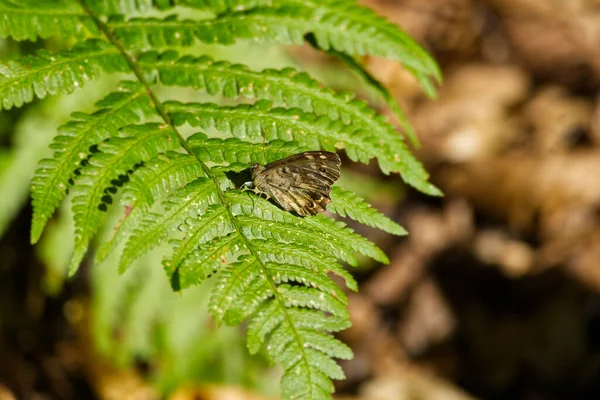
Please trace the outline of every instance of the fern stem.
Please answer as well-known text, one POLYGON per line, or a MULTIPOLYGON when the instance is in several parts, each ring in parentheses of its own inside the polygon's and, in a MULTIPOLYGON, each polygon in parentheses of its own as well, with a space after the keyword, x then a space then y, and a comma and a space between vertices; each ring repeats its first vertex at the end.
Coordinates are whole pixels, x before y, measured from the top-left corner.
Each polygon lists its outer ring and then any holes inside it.
POLYGON ((206 176, 213 181, 220 203, 226 210, 229 218, 236 231, 238 232, 245 246, 261 267, 262 271, 268 282, 275 299, 276 299, 280 306, 287 322, 294 334, 294 338, 299 342, 299 348, 302 353, 302 359, 304 363, 308 365, 308 357, 304 349, 304 345, 290 315, 286 311, 285 303, 279 294, 276 284, 263 261, 249 239, 244 234, 242 229, 232 212, 230 205, 225 196, 216 177, 211 170, 199 157, 194 151, 192 147, 179 132, 160 101, 150 86, 149 82, 145 77, 140 66, 126 50, 122 43, 116 38, 106 24, 101 21, 86 5, 83 0, 77 0, 86 14, 90 16, 100 31, 105 35, 109 42, 115 46, 122 55, 136 77, 144 87, 159 116, 163 119, 176 134, 183 149, 197 160, 206 176))

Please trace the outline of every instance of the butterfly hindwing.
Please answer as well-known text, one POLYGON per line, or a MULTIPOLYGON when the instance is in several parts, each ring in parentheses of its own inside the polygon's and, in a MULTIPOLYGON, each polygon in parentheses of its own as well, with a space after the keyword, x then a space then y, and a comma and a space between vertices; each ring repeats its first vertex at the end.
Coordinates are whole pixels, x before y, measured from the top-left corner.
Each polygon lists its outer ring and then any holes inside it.
POLYGON ((327 205, 330 201, 330 193, 332 184, 339 178, 341 162, 337 154, 323 151, 314 151, 297 154, 254 169, 253 174, 254 185, 259 191, 274 199, 284 209, 295 213, 300 216, 313 215, 326 210, 327 205))

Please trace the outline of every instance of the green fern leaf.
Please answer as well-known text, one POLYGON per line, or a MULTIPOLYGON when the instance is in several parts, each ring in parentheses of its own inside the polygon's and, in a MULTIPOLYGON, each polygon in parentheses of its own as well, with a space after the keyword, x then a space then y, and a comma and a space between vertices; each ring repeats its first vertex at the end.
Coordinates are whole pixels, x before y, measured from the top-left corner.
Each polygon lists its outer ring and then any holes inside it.
POLYGON ((100 262, 127 237, 132 234, 135 229, 143 220, 155 202, 170 194, 175 190, 186 185, 196 179, 205 175, 202 168, 194 157, 189 155, 170 152, 159 155, 134 171, 127 186, 125 186, 121 200, 127 211, 123 218, 116 227, 112 236, 109 241, 100 246, 97 252, 95 262, 100 262))
MULTIPOLYGON (((352 291, 358 285, 341 263, 356 265, 359 254, 384 263, 389 260, 379 248, 340 222, 321 215, 299 218, 255 194, 234 189, 227 172, 240 172, 253 163, 265 163, 310 149, 344 150, 351 160, 366 163, 376 157, 383 173, 398 172, 409 185, 431 194, 439 193, 392 125, 352 94, 332 92, 308 76, 292 69, 253 71, 244 66, 187 56, 181 57, 173 51, 140 53, 143 49, 191 45, 195 42, 230 44, 241 39, 301 44, 307 39, 324 51, 331 50, 353 61, 356 55, 370 54, 398 60, 417 78, 428 94, 434 93, 440 70, 428 54, 399 28, 350 0, 82 0, 32 1, 0 0, 0 33, 19 39, 65 34, 65 40, 80 41, 71 50, 54 54, 43 52, 0 67, 0 107, 9 108, 50 94, 68 93, 104 72, 130 72, 139 80, 139 84, 128 83, 97 104, 99 111, 91 115, 74 114, 74 120, 62 128, 52 147, 55 152, 53 160, 43 160, 33 182, 34 217, 32 235, 35 241, 67 190, 72 184, 76 247, 70 265, 71 275, 77 269, 120 187, 124 215, 110 241, 100 249, 98 260, 125 241, 118 270, 124 271, 143 253, 168 240, 173 253, 162 262, 175 291, 216 276, 209 307, 216 321, 233 325, 248 320, 248 348, 254 353, 265 347, 270 358, 284 367, 283 398, 329 398, 334 389, 331 379, 343 379, 343 372, 334 359, 349 359, 353 352, 330 334, 350 326, 346 293, 330 277, 331 273, 341 277, 352 291), (226 107, 209 104, 160 103, 152 87, 159 82, 204 90, 210 94, 257 99, 257 103, 226 107), (177 17, 147 18, 141 14, 181 6, 208 11, 202 21, 182 20, 177 17), (199 132, 186 140, 175 128, 187 123, 211 134, 215 131, 234 137, 220 140, 199 132), (157 114, 165 124, 139 125, 157 114)), ((400 226, 375 210, 354 193, 333 188, 331 211, 395 234, 405 234, 400 226)), ((399 108, 395 110, 408 134, 412 132, 399 108)), ((356 62, 353 69, 364 72, 356 62)))
MULTIPOLYGON (((257 274, 252 281, 248 285, 245 291, 241 293, 229 302, 229 308, 225 310, 222 320, 228 325, 237 325, 249 318, 262 306, 264 302, 274 296, 273 286, 277 281, 277 276, 272 277, 276 279, 269 280, 265 274, 257 274)), ((262 270, 270 273, 271 271, 266 268, 266 264, 258 262, 255 265, 262 270)))
POLYGON ((16 61, 10 61, 4 65, 0 65, 0 107, 7 109, 32 101, 34 97, 43 98, 48 94, 71 93, 77 88, 82 87, 87 80, 93 79, 103 72, 126 72, 130 69, 118 49, 106 42, 94 39, 74 46, 71 50, 60 53, 51 53, 45 50, 39 50, 35 56, 28 56, 16 61))
MULTIPOLYGON (((272 279, 268 279, 266 275, 253 273, 249 278, 250 281, 246 283, 244 292, 238 293, 237 295, 227 294, 226 305, 219 303, 218 311, 212 310, 219 322, 223 320, 228 325, 236 325, 251 317, 260 307, 263 302, 273 296, 273 291, 271 284, 278 285, 290 282, 294 282, 309 287, 314 287, 332 297, 332 301, 337 301, 345 306, 349 303, 343 291, 324 273, 320 273, 308 267, 302 265, 267 262, 258 262, 256 258, 254 266, 266 272, 272 279)), ((214 297, 221 300, 222 292, 214 297)), ((233 285, 233 281, 227 283, 233 285)))
MULTIPOLYGON (((191 86, 196 89, 205 91, 212 96, 221 95, 233 99, 243 96, 250 99, 269 100, 279 106, 294 107, 320 115, 326 115, 333 119, 341 119, 345 124, 362 123, 361 127, 373 126, 370 121, 376 117, 376 111, 369 108, 364 101, 356 100, 353 93, 346 92, 337 94, 303 72, 290 68, 280 70, 268 69, 261 71, 253 71, 244 65, 214 60, 207 56, 196 57, 184 56, 180 58, 177 52, 168 51, 163 53, 151 52, 143 53, 139 58, 139 62, 143 69, 149 73, 156 71, 163 84, 171 86, 191 86)), ((384 118, 379 117, 379 123, 384 118)))
MULTIPOLYGON (((209 308, 217 321, 234 325, 250 317, 248 338, 250 351, 256 351, 268 340, 268 352, 273 359, 284 366, 286 379, 281 380, 285 398, 304 397, 308 392, 312 396, 328 396, 333 389, 330 379, 343 379, 342 371, 332 358, 350 358, 352 353, 349 348, 326 333, 339 330, 348 325, 347 299, 344 293, 328 276, 329 271, 348 277, 333 257, 353 261, 352 253, 357 252, 386 261, 382 252, 339 222, 320 216, 299 218, 252 194, 229 190, 224 193, 230 209, 217 205, 210 206, 207 211, 196 213, 203 218, 193 217, 171 227, 180 227, 185 233, 183 238, 174 240, 175 248, 173 256, 164 263, 177 289, 202 280, 214 273, 218 273, 218 280, 212 293, 209 308), (305 372, 300 379, 294 375, 299 369, 305 372), (223 222, 232 217, 231 225, 223 222)), ((355 282, 349 277, 350 286, 355 287, 355 282)))
POLYGON ((412 38, 396 25, 377 15, 374 11, 367 7, 360 6, 355 3, 344 0, 322 2, 315 0, 308 0, 314 6, 316 11, 327 10, 324 14, 322 23, 331 28, 331 32, 325 29, 321 32, 313 30, 318 46, 325 50, 331 49, 351 55, 359 55, 368 54, 399 60, 414 75, 420 80, 430 81, 429 76, 440 82, 442 78, 440 68, 430 55, 412 38), (360 38, 359 42, 351 39, 356 36, 360 38), (345 29, 338 29, 343 25, 345 29))
MULTIPOLYGON (((281 285, 277 287, 278 299, 269 300, 252 321, 248 329, 248 344, 251 351, 259 349, 264 341, 268 340, 267 351, 274 361, 283 365, 285 373, 281 383, 284 398, 329 398, 329 394, 333 391, 333 386, 328 378, 343 379, 342 371, 329 355, 317 350, 327 344, 331 344, 331 340, 323 339, 322 335, 314 334, 325 330, 326 318, 312 318, 317 327, 301 329, 302 319, 290 318, 305 308, 328 313, 334 317, 349 320, 346 308, 329 295, 310 288, 285 285, 281 285), (299 371, 303 372, 300 376, 296 375, 299 371)), ((337 343, 329 352, 336 351, 335 358, 351 358, 351 351, 341 344, 337 343)))
POLYGON ((17 40, 28 40, 35 41, 39 37, 44 39, 52 36, 63 37, 73 37, 81 39, 86 37, 99 35, 98 29, 91 18, 83 11, 77 2, 65 0, 42 1, 38 0, 0 0, 0 37, 11 37, 17 40))
POLYGON ((303 328, 326 332, 338 332, 347 329, 351 326, 351 322, 349 319, 349 315, 333 315, 329 314, 325 315, 320 312, 319 311, 305 308, 295 308, 287 310, 287 313, 291 319, 295 321, 295 326, 300 329, 303 328))
POLYGON ((338 247, 338 243, 325 242, 332 238, 329 233, 321 231, 316 233, 311 229, 304 226, 299 226, 292 222, 287 223, 276 221, 264 221, 263 218, 244 215, 237 218, 241 226, 242 234, 251 239, 257 239, 293 242, 306 246, 315 251, 327 252, 344 261, 352 265, 357 265, 357 261, 354 255, 353 249, 346 246, 342 246, 338 247))
MULTIPOLYGON (((373 88, 377 91, 397 118, 401 125, 405 134, 413 145, 417 148, 420 144, 415 132, 406 115, 402 109, 401 109, 391 93, 387 88, 358 62, 353 57, 337 51, 329 49, 327 53, 340 59, 356 73, 373 88)), ((434 97, 435 95, 435 90, 432 93, 426 92, 429 96, 434 97)), ((319 49, 318 45, 311 40, 311 44, 318 49, 319 49)), ((428 85, 424 84, 424 88, 429 89, 428 85)))
POLYGON ((144 214, 143 221, 134 231, 127 241, 120 260, 119 269, 122 273, 140 256, 168 238, 172 231, 184 223, 190 217, 198 218, 204 214, 210 205, 217 203, 217 193, 213 182, 205 178, 198 179, 177 190, 168 197, 163 203, 165 211, 162 215, 148 212, 144 214))
MULTIPOLYGON (((212 206, 202 216, 202 218, 196 217, 187 218, 185 222, 178 228, 185 233, 185 237, 181 239, 174 239, 169 242, 173 248, 173 253, 170 259, 165 265, 171 267, 171 271, 176 271, 180 264, 193 250, 206 243, 211 241, 216 238, 220 238, 233 232, 235 228, 229 219, 225 208, 222 207, 212 206)), ((170 277, 173 274, 166 271, 170 277)))
POLYGON ((79 113, 73 115, 74 120, 58 128, 59 134, 54 139, 50 147, 55 151, 53 159, 42 159, 32 182, 32 197, 33 211, 31 235, 32 244, 38 241, 47 221, 63 198, 76 169, 80 167, 81 161, 88 156, 89 147, 117 134, 121 127, 138 122, 151 116, 154 112, 149 98, 141 85, 131 82, 121 82, 121 91, 112 93, 95 105, 100 109, 91 115, 79 113))
MULTIPOLYGON (((243 256, 239 261, 229 264, 227 267, 220 271, 218 280, 211 294, 211 299, 209 303, 209 310, 213 315, 218 324, 222 323, 225 315, 240 294, 245 291, 255 277, 259 276, 261 272, 261 262, 251 256, 243 256)), ((261 279, 265 280, 269 278, 263 275, 261 279)))
POLYGON ((284 398, 295 398, 318 399, 331 399, 330 395, 334 390, 333 386, 328 378, 339 379, 344 379, 344 375, 339 366, 326 357, 315 351, 306 350, 302 353, 306 356, 302 360, 294 354, 299 351, 298 346, 295 347, 288 350, 290 354, 286 354, 280 361, 287 367, 285 373, 281 380, 281 387, 284 398), (324 369, 328 373, 323 373, 324 369))
POLYGON ((216 238, 204 244, 197 247, 194 251, 189 253, 178 265, 174 262, 172 258, 165 260, 163 263, 168 274, 176 290, 180 290, 202 282, 221 267, 233 261, 247 250, 241 237, 236 231, 226 236, 216 238))
MULTIPOLYGON (((344 124, 353 126, 355 130, 365 131, 383 140, 391 155, 390 159, 380 161, 382 169, 386 174, 391 171, 399 172, 401 167, 397 159, 402 158, 416 173, 410 176, 413 186, 431 195, 442 195, 439 190, 425 181, 428 176, 418 161, 408 157, 406 147, 393 126, 388 123, 385 117, 379 115, 363 101, 354 99, 354 93, 336 93, 320 84, 305 73, 300 73, 290 68, 279 70, 252 71, 242 65, 234 65, 224 62, 215 62, 209 57, 194 58, 189 56, 179 58, 176 52, 168 52, 161 54, 150 52, 143 55, 140 59, 140 63, 148 72, 157 71, 163 84, 185 86, 191 83, 194 88, 206 90, 211 95, 223 95, 231 98, 244 97, 270 100, 276 105, 283 105, 287 107, 298 107, 304 111, 320 115, 325 115, 334 120, 341 120, 344 124)), ((404 116, 403 112, 396 106, 396 113, 409 138, 414 136, 412 128, 404 116)))
MULTIPOLYGON (((299 328, 309 328, 317 331, 336 332, 346 329, 351 326, 351 324, 347 314, 335 315, 330 314, 326 315, 319 310, 304 308, 292 308, 285 311, 291 321, 295 321, 295 326, 299 328)), ((270 302, 262 307, 260 311, 255 315, 248 327, 246 335, 248 348, 251 354, 256 354, 265 343, 268 335, 271 332, 282 322, 285 316, 278 312, 278 304, 274 302, 270 302)))
MULTIPOLYGON (((265 263, 266 270, 273 275, 273 283, 278 284, 292 282, 296 282, 308 287, 313 287, 334 297, 338 301, 344 305, 348 305, 348 299, 340 287, 325 274, 317 274, 315 270, 294 264, 269 263, 265 263)), ((249 315, 250 313, 244 313, 249 315)))
POLYGON ((176 135, 170 128, 156 124, 148 124, 139 126, 132 126, 120 131, 119 136, 102 143, 98 146, 99 152, 90 157, 89 164, 82 169, 74 187, 73 209, 75 225, 75 247, 69 270, 71 275, 77 270, 87 250, 90 241, 99 227, 108 204, 112 203, 112 193, 116 192, 116 187, 120 184, 119 177, 127 174, 129 170, 142 161, 149 160, 158 153, 175 149, 179 143, 176 135))
POLYGON ((300 265, 305 265, 320 273, 332 272, 340 277, 344 279, 346 286, 353 291, 358 291, 358 287, 357 283, 352 276, 340 265, 336 262, 335 258, 322 255, 317 256, 311 253, 307 252, 305 248, 295 243, 289 243, 273 241, 266 241, 254 240, 252 243, 263 262, 271 262, 290 263, 300 265))
POLYGON ((371 207, 363 198, 352 192, 348 191, 334 185, 331 194, 332 202, 329 204, 327 209, 343 217, 348 217, 363 224, 380 229, 389 233, 400 236, 407 234, 406 230, 395 222, 371 207))
POLYGON ((333 121, 324 116, 318 117, 313 114, 308 114, 298 109, 271 108, 271 104, 266 101, 260 101, 253 105, 241 105, 230 107, 196 103, 186 104, 172 101, 164 102, 165 110, 170 113, 174 124, 178 126, 188 123, 194 127, 200 127, 206 130, 215 129, 221 132, 233 135, 241 139, 260 140, 264 137, 268 140, 280 139, 286 141, 294 140, 303 147, 314 150, 321 149, 332 151, 343 147, 351 160, 367 163, 373 156, 377 157, 381 169, 387 174, 391 171, 399 172, 406 183, 426 193, 439 193, 439 190, 427 181, 428 175, 419 161, 415 159, 401 139, 396 134, 396 146, 391 145, 370 132, 356 129, 352 126, 343 124, 339 121, 333 121))
POLYGON ((210 162, 219 164, 226 163, 243 163, 249 165, 253 163, 265 163, 265 157, 268 163, 307 150, 293 142, 289 142, 278 140, 271 141, 264 144, 245 142, 237 138, 220 139, 214 138, 209 139, 205 134, 200 132, 195 134, 188 138, 188 142, 192 147, 197 157, 204 162, 210 162))
POLYGON ((352 55, 362 55, 367 54, 395 59, 402 62, 408 70, 421 79, 430 76, 440 81, 441 75, 439 68, 430 56, 409 36, 397 27, 366 8, 346 1, 327 2, 287 5, 279 8, 259 7, 245 11, 225 13, 220 14, 217 18, 197 21, 177 19, 174 15, 162 20, 155 18, 136 18, 128 20, 118 17, 110 19, 107 23, 121 42, 137 48, 158 48, 193 45, 195 38, 207 44, 232 44, 238 39, 268 40, 285 44, 302 44, 306 33, 313 33, 320 48, 325 50, 330 48, 352 55))
POLYGON ((172 101, 164 102, 165 110, 171 115, 174 125, 179 126, 187 123, 194 127, 199 127, 205 130, 215 129, 223 133, 229 134, 244 140, 274 140, 295 141, 302 146, 314 150, 322 148, 335 152, 336 146, 345 148, 349 156, 354 160, 368 162, 371 156, 365 147, 373 148, 368 142, 369 138, 364 135, 354 135, 352 128, 344 125, 338 121, 332 121, 326 117, 318 118, 312 114, 305 113, 298 109, 287 110, 282 108, 272 108, 269 101, 260 101, 252 105, 244 104, 232 107, 227 107, 209 103, 193 103, 185 104, 172 101))
POLYGON ((298 218, 259 197, 235 191, 226 193, 232 204, 232 211, 246 237, 250 239, 271 239, 292 242, 331 254, 352 265, 356 265, 356 258, 352 255, 356 252, 384 263, 388 262, 387 258, 383 252, 373 244, 361 236, 356 234, 342 223, 320 215, 303 218, 298 218))

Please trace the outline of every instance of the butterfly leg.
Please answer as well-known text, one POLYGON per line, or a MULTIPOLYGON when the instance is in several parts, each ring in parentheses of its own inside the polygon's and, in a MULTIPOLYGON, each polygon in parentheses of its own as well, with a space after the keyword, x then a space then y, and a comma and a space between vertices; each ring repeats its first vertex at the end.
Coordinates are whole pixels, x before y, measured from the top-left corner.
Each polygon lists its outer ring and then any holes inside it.
POLYGON ((240 188, 242 191, 253 190, 253 191, 255 190, 254 185, 255 184, 251 181, 247 181, 249 182, 244 182, 240 187, 240 188))

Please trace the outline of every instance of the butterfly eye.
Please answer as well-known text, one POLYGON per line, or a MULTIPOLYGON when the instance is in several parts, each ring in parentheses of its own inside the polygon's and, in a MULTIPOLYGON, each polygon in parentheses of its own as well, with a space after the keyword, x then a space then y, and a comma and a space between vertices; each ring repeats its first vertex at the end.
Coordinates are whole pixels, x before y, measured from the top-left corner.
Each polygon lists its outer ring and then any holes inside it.
POLYGON ((312 202, 308 202, 307 205, 307 207, 311 209, 315 207, 315 204, 312 202))

